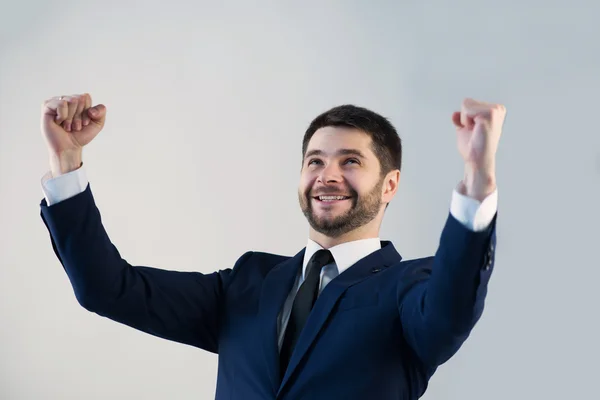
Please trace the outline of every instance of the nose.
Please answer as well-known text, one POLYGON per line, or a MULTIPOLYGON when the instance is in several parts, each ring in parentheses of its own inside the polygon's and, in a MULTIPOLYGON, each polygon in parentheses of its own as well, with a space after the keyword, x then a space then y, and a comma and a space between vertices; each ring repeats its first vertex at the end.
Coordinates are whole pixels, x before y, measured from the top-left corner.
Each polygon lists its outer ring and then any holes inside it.
POLYGON ((320 173, 317 178, 317 181, 323 184, 342 182, 342 176, 341 171, 339 167, 333 163, 329 163, 329 164, 325 166, 321 169, 320 173))

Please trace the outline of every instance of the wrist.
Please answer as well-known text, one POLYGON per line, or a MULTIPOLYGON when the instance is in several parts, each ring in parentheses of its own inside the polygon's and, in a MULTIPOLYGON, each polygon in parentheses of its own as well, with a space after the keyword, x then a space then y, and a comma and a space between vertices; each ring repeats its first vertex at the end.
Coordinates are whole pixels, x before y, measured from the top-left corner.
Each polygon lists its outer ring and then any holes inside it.
POLYGON ((477 200, 481 202, 492 193, 496 190, 496 179, 494 167, 482 169, 468 165, 465 165, 465 170, 463 179, 459 185, 459 193, 477 200))
POLYGON ((49 157, 50 159, 50 169, 53 177, 57 177, 64 174, 74 171, 80 168, 82 164, 82 153, 80 148, 79 150, 67 151, 59 153, 59 154, 51 152, 49 157))

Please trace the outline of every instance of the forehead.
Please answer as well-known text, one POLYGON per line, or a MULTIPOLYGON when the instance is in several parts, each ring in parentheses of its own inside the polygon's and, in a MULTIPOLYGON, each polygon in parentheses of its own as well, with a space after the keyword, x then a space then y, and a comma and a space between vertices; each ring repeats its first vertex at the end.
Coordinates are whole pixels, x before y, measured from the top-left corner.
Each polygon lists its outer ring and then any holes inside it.
POLYGON ((308 144, 307 148, 307 152, 314 150, 320 150, 327 154, 332 154, 341 149, 349 149, 360 150, 366 157, 375 157, 371 148, 372 140, 369 135, 358 129, 349 127, 333 127, 329 126, 318 129, 314 134, 308 144))

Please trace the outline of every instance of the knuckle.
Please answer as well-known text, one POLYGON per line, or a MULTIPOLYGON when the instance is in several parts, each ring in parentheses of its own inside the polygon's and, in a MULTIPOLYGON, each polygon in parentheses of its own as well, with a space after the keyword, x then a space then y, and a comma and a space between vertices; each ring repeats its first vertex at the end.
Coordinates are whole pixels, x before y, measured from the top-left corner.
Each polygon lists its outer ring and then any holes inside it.
POLYGON ((505 108, 503 105, 499 104, 495 104, 491 107, 491 111, 492 115, 497 116, 504 114, 505 108))

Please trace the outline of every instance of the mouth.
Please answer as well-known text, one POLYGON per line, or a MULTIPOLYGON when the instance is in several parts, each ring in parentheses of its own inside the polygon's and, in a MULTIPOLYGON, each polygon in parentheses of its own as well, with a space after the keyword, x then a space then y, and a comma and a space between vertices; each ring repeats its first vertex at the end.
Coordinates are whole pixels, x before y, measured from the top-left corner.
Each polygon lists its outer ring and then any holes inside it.
POLYGON ((320 203, 327 204, 332 204, 339 203, 350 199, 352 198, 348 196, 338 195, 324 195, 322 196, 313 196, 313 199, 320 203))

